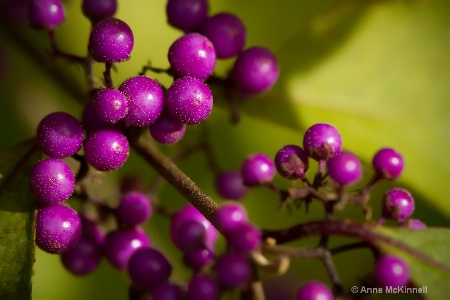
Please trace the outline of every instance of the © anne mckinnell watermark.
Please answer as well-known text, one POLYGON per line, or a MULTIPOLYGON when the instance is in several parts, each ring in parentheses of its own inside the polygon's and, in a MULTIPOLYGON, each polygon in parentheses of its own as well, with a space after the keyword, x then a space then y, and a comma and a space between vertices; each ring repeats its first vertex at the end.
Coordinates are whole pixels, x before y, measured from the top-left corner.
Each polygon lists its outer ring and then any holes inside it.
POLYGON ((400 287, 395 286, 377 287, 368 287, 362 286, 360 287, 354 286, 350 289, 353 294, 359 293, 362 294, 384 294, 382 293, 391 294, 427 294, 427 286, 418 287, 398 286, 400 287))

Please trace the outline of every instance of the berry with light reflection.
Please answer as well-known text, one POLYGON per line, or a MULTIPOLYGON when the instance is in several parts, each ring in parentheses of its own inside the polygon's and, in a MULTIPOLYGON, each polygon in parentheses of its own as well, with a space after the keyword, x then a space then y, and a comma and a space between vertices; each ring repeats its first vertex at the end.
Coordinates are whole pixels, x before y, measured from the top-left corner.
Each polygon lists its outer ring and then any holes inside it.
POLYGON ((403 222, 407 220, 413 213, 415 208, 415 203, 413 198, 410 193, 406 190, 401 188, 394 188, 387 191, 384 196, 382 205, 383 215, 385 218, 392 219, 396 221, 403 222))
POLYGON ((328 173, 331 178, 340 185, 344 186, 353 184, 357 182, 361 179, 363 173, 362 170, 362 165, 360 161, 357 156, 352 153, 348 151, 344 151, 340 154, 329 159, 327 163, 328 173))
POLYGON ((274 163, 271 158, 264 154, 260 153, 256 153, 249 156, 245 159, 241 165, 241 174, 245 185, 250 187, 260 185, 271 182, 275 174, 275 167, 274 163))
POLYGON ((380 177, 385 179, 392 180, 398 178, 401 174, 404 167, 404 163, 402 155, 394 149, 390 148, 383 148, 378 151, 374 156, 372 162, 374 168, 377 173, 380 177))
POLYGON ((342 142, 341 137, 337 129, 330 124, 322 123, 318 123, 311 126, 306 132, 303 139, 303 148, 308 155, 310 157, 317 161, 322 160, 327 160, 341 153, 342 147, 342 142))

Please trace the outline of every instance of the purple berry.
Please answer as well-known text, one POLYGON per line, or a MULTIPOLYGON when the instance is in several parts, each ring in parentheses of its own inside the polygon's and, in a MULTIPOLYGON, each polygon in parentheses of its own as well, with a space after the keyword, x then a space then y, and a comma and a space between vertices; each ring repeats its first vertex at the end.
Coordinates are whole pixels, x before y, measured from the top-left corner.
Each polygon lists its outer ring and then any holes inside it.
POLYGON ((207 17, 209 9, 208 0, 168 0, 166 8, 166 12, 169 24, 176 28, 177 28, 186 32, 192 32, 198 29, 202 23, 207 17))
POLYGON ((199 248, 204 246, 205 242, 205 236, 206 230, 202 223, 196 220, 192 220, 184 222, 182 226, 176 231, 173 240, 176 247, 183 251, 188 251, 194 248, 199 248))
POLYGON ((261 237, 262 239, 261 231, 254 225, 249 223, 245 223, 240 225, 233 230, 226 233, 226 238, 230 246, 235 250, 239 252, 250 252, 258 249, 261 243, 261 237))
POLYGON ((150 246, 150 242, 146 234, 142 229, 138 228, 133 228, 129 229, 121 229, 114 231, 110 232, 106 237, 104 245, 104 254, 106 258, 114 267, 122 270, 126 268, 130 258, 137 249, 150 246))
POLYGON ((384 196, 382 205, 383 211, 383 216, 386 218, 392 219, 396 221, 403 222, 407 220, 411 216, 414 211, 415 207, 414 199, 409 192, 403 189, 399 188, 394 188, 387 191, 384 196))
POLYGON ((215 212, 213 216, 218 229, 225 234, 234 230, 240 226, 248 222, 248 218, 247 213, 245 209, 241 204, 234 202, 227 202, 220 205, 218 209, 215 212))
POLYGON ((37 246, 44 251, 52 254, 65 252, 77 244, 81 236, 81 221, 76 211, 69 207, 64 205, 57 204, 39 209, 36 216, 36 236, 35 241, 37 246))
POLYGON ((142 287, 147 289, 151 289, 164 282, 168 279, 172 271, 172 266, 164 255, 159 251, 155 249, 143 247, 135 251, 130 258, 127 267, 128 273, 132 281, 142 287))
POLYGON ((152 300, 183 300, 184 296, 183 291, 180 286, 168 282, 164 282, 157 285, 157 286, 152 289, 152 300))
POLYGON ((427 227, 427 225, 420 220, 418 219, 407 219, 409 220, 405 223, 406 227, 407 227, 411 229, 426 229, 427 227))
POLYGON ((186 252, 184 252, 183 259, 187 266, 191 267, 194 271, 198 271, 201 269, 205 266, 212 263, 214 259, 214 252, 210 249, 206 247, 201 247, 199 248, 195 248, 191 249, 186 252))
POLYGON ((162 112, 164 104, 164 99, 163 90, 160 84, 155 80, 145 76, 134 76, 126 80, 120 85, 119 90, 128 98, 128 113, 124 118, 125 122, 133 126, 141 126, 139 127, 147 126, 155 122, 162 112))
POLYGON ((166 100, 167 109, 174 118, 183 123, 189 125, 201 123, 203 121, 208 117, 212 110, 213 104, 213 96, 211 91, 207 85, 199 79, 192 77, 183 77, 174 81, 170 87, 168 88, 166 100))
POLYGON ((88 135, 84 142, 84 149, 87 162, 99 171, 111 171, 116 170, 122 166, 127 160, 129 153, 129 145, 126 137, 122 133, 112 130, 98 130, 88 135))
POLYGON ((287 145, 277 151, 274 161, 277 170, 280 175, 286 178, 291 180, 300 179, 304 179, 307 171, 309 167, 308 157, 302 148, 296 145, 287 145))
POLYGON ((203 24, 200 30, 200 33, 207 37, 213 44, 217 57, 223 59, 232 57, 238 55, 244 47, 246 40, 246 30, 244 25, 240 18, 233 14, 224 12, 216 14, 208 18, 203 24))
POLYGON ((211 75, 214 70, 216 62, 216 55, 214 47, 211 41, 206 37, 197 33, 189 33, 177 39, 170 47, 168 53, 168 58, 171 68, 177 78, 188 76, 194 77, 202 80, 206 80, 211 75))
POLYGON ((400 287, 405 285, 409 282, 410 278, 409 267, 405 261, 395 256, 390 255, 382 256, 377 260, 374 273, 376 282, 382 287, 392 286, 393 287, 400 287))
POLYGON ((112 63, 122 62, 128 60, 134 45, 134 38, 133 33, 129 26, 124 22, 116 18, 105 18, 98 22, 92 29, 90 34, 88 47, 89 51, 95 60, 99 62, 112 63))
POLYGON ((65 10, 64 6, 60 0, 34 0, 30 2, 29 11, 29 16, 30 22, 32 27, 38 29, 52 30, 59 26, 65 19, 65 10))
POLYGON ((383 148, 377 152, 373 158, 372 164, 379 177, 386 179, 391 180, 398 178, 401 174, 403 170, 404 164, 403 158, 400 153, 395 150, 391 148, 383 148))
POLYGON ((303 139, 303 148, 310 157, 317 161, 322 160, 326 160, 337 155, 341 153, 342 146, 342 142, 341 137, 339 133, 336 128, 328 124, 322 123, 317 123, 310 127, 306 132, 303 139))
POLYGON ((63 112, 55 112, 48 115, 41 120, 37 128, 37 140, 42 151, 49 156, 53 158, 63 158, 71 156, 77 152, 81 146, 83 139, 83 129, 81 123, 70 114, 63 112))
POLYGON ((176 241, 177 238, 177 233, 187 222, 192 221, 200 222, 204 226, 205 230, 205 243, 207 247, 213 249, 218 237, 218 230, 191 204, 187 204, 179 210, 179 211, 172 215, 170 228, 170 232, 172 239, 176 245, 180 242, 176 241))
POLYGON ((264 154, 258 153, 249 156, 244 160, 241 166, 241 175, 243 179, 244 184, 250 187, 260 185, 271 182, 275 174, 275 167, 274 163, 271 158, 264 154))
POLYGON ((353 184, 357 182, 361 179, 363 173, 362 170, 362 165, 360 161, 357 156, 352 153, 347 151, 343 151, 338 155, 333 157, 328 160, 327 164, 329 176, 336 182, 340 185, 344 186, 353 184))
POLYGON ((91 22, 96 23, 102 19, 112 17, 115 13, 117 9, 117 0, 83 0, 82 5, 82 12, 91 22))
POLYGON ((252 272, 252 268, 250 263, 245 256, 237 253, 225 253, 217 259, 215 266, 218 282, 225 288, 236 288, 246 283, 250 280, 252 272))
POLYGON ((153 138, 158 142, 164 144, 170 144, 178 142, 184 135, 186 127, 186 125, 175 119, 167 112, 163 111, 159 117, 154 123, 150 125, 150 132, 153 138))
POLYGON ((81 215, 80 218, 81 218, 82 228, 82 235, 87 237, 94 241, 99 245, 103 245, 105 240, 106 234, 104 229, 100 224, 96 224, 93 220, 88 217, 84 215, 81 215))
POLYGON ((85 130, 89 133, 99 130, 103 130, 108 129, 115 130, 121 132, 124 128, 124 124, 120 121, 114 124, 103 122, 97 115, 94 108, 94 101, 89 101, 85 106, 82 115, 82 125, 85 130))
POLYGON ((240 53, 233 66, 231 75, 236 86, 241 90, 252 93, 260 93, 269 90, 277 81, 279 73, 279 67, 275 55, 269 50, 262 47, 251 47, 240 53))
POLYGON ((30 185, 32 192, 36 199, 37 203, 42 206, 46 206, 58 204, 69 198, 73 193, 75 186, 75 178, 73 173, 69 166, 65 162, 58 159, 47 158, 36 163, 31 172, 30 177, 30 185))
POLYGON ((220 196, 226 199, 235 200, 239 200, 246 196, 248 191, 248 187, 244 185, 240 170, 231 170, 225 171, 217 175, 216 182, 216 190, 220 196))
POLYGON ((196 300, 200 299, 205 300, 214 300, 219 299, 220 292, 220 288, 216 280, 212 277, 208 275, 200 274, 194 274, 188 283, 187 290, 187 300, 196 300))
POLYGON ((328 286, 321 282, 317 281, 308 281, 301 286, 297 294, 297 300, 332 300, 335 298, 334 297, 331 291, 328 286))
POLYGON ((116 210, 116 214, 118 221, 130 227, 132 227, 143 223, 149 219, 152 213, 152 209, 149 198, 144 194, 140 192, 128 192, 122 196, 120 203, 116 210))
POLYGON ((67 270, 73 274, 82 276, 93 272, 98 266, 100 262, 102 255, 101 248, 99 244, 95 241, 85 236, 82 236, 76 245, 67 251, 61 254, 61 259, 62 263, 67 270))
POLYGON ((128 107, 127 98, 118 90, 113 88, 109 88, 98 91, 95 95, 93 104, 95 112, 99 119, 104 122, 113 124, 124 118, 128 111, 128 107))

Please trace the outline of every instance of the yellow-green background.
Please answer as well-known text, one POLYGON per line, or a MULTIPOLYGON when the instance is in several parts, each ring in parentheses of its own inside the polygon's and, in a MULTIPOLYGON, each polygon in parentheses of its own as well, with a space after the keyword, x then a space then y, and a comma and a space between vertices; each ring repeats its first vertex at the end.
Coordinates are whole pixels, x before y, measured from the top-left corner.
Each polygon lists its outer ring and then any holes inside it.
MULTIPOLYGON (((391 146, 403 153, 406 162, 404 174, 398 182, 380 184, 372 200, 377 217, 381 194, 388 186, 399 185, 410 189, 417 203, 415 216, 431 226, 448 226, 450 213, 449 196, 449 69, 449 1, 302 1, 287 0, 277 1, 235 0, 231 1, 210 1, 211 13, 230 11, 241 17, 247 28, 247 47, 255 45, 266 46, 275 52, 279 60, 281 72, 277 85, 269 92, 242 104, 242 121, 236 126, 229 124, 229 111, 218 95, 212 115, 205 123, 220 166, 224 168, 237 168, 246 155, 258 151, 273 156, 284 144, 301 144, 303 131, 315 122, 329 122, 340 130, 345 148, 358 154, 366 164, 366 181, 371 175, 370 160, 374 152, 381 147, 391 146)), ((22 140, 33 136, 35 127, 43 116, 57 110, 65 110, 79 116, 83 107, 77 103, 85 100, 83 95, 87 90, 80 67, 49 57, 48 39, 44 32, 24 28, 19 18, 14 29, 1 25, 0 112, 0 149, 4 149, 22 140), (50 68, 62 70, 58 76, 75 89, 81 89, 77 97, 45 70, 50 68)), ((165 1, 119 1, 118 17, 128 23, 134 32, 135 44, 130 61, 118 65, 112 76, 116 85, 138 72, 150 59, 156 67, 168 68, 167 48, 182 33, 166 25, 165 1)), ((79 279, 63 269, 58 256, 43 253, 37 249, 33 290, 33 299, 125 299, 128 282, 125 274, 114 269, 103 260, 99 269, 93 274, 79 279)), ((277 196, 262 188, 251 191, 245 202, 251 219, 262 228, 279 228, 322 217, 322 208, 314 203, 308 215, 302 209, 291 214, 277 211, 277 196)), ((80 9, 81 1, 65 1, 68 19, 55 33, 61 49, 80 55, 85 55, 90 23, 82 16, 80 9)), ((265 276, 266 285, 279 290, 277 299, 289 299, 302 281, 315 278, 326 279, 324 269, 318 261, 294 261, 291 271, 282 277, 265 276)), ((180 282, 188 278, 189 272, 180 265, 181 254, 168 242, 168 219, 156 216, 146 224, 153 245, 165 252, 176 267, 172 279, 180 282)), ((346 289, 372 268, 373 260, 367 250, 338 255, 335 261, 346 289)), ((117 180, 121 174, 139 173, 147 185, 151 183, 156 174, 133 153, 121 172, 106 174, 107 200, 115 201, 117 197, 117 180)), ((181 163, 180 167, 217 201, 221 201, 213 189, 213 177, 203 156, 197 153, 181 163)), ((166 185, 160 197, 161 202, 173 208, 181 207, 185 200, 166 185)), ((198 137, 202 126, 189 126, 185 140, 187 144, 198 137)), ((224 76, 234 60, 218 62, 216 74, 224 76)), ((351 207, 348 214, 338 214, 339 218, 350 217, 361 219, 361 212, 351 207)), ((168 86, 171 78, 157 74, 157 80, 168 86)), ((163 146, 162 151, 175 151, 177 146, 163 146)), ((101 76, 102 65, 96 65, 96 76, 101 76)), ((314 245, 317 239, 309 239, 303 244, 314 245)), ((277 183, 286 186, 286 182, 277 177, 277 183)), ((332 244, 340 244, 343 240, 333 239, 332 244)))

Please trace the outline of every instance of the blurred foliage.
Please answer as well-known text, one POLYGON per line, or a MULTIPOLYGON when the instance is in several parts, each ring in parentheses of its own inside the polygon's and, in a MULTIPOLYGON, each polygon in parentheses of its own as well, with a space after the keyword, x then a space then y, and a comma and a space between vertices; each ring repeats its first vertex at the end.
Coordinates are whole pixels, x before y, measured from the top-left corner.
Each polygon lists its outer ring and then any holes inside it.
MULTIPOLYGON (((431 226, 448 226, 450 213, 448 176, 449 122, 449 11, 447 1, 340 1, 334 0, 302 1, 225 1, 211 0, 211 13, 230 11, 241 17, 247 27, 248 39, 246 46, 261 45, 275 51, 280 63, 281 73, 277 85, 265 94, 242 103, 242 118, 238 125, 229 124, 230 112, 224 100, 216 97, 216 105, 205 125, 189 126, 186 137, 180 145, 162 146, 162 150, 172 154, 184 145, 194 143, 205 128, 210 136, 211 145, 222 168, 237 168, 244 157, 253 152, 264 152, 271 156, 285 144, 301 144, 304 130, 315 122, 329 122, 341 131, 345 148, 358 154, 366 165, 366 181, 371 175, 370 164, 372 155, 378 148, 389 146, 396 148, 404 155, 407 167, 399 182, 383 182, 373 192, 374 216, 378 216, 380 199, 387 187, 400 186, 410 189, 416 201, 416 217, 431 226)), ((0 54, 0 149, 4 149, 33 136, 38 122, 48 113, 59 110, 67 111, 79 117, 87 92, 83 71, 76 66, 49 57, 48 39, 45 33, 28 28, 21 7, 24 1, 1 0, 2 13, 0 54), (9 19, 14 25, 6 25, 9 19)), ((138 72, 150 61, 155 67, 168 68, 167 48, 182 33, 166 25, 165 0, 134 1, 120 1, 117 16, 129 24, 135 34, 135 46, 129 61, 117 65, 113 78, 116 85, 138 72)), ((78 279, 63 269, 58 257, 37 250, 33 288, 33 299, 126 299, 127 277, 104 261, 94 274, 78 279)), ((256 187, 242 203, 247 207, 250 219, 263 228, 279 228, 323 217, 322 207, 314 203, 307 215, 302 209, 289 214, 285 211, 278 211, 278 198, 265 189, 256 187)), ((66 0, 67 20, 56 32, 56 37, 62 49, 78 55, 85 55, 90 23, 81 15, 81 1, 66 0)), ((330 283, 320 262, 314 260, 294 261, 290 271, 281 278, 264 276, 272 299, 281 299, 273 290, 282 290, 287 300, 291 298, 300 282, 310 279, 320 279, 330 283)), ((146 226, 154 246, 165 251, 171 262, 179 266, 173 275, 173 280, 185 280, 190 272, 181 266, 181 255, 168 240, 168 220, 156 215, 146 226)), ((373 267, 373 259, 369 252, 361 251, 336 256, 335 261, 345 288, 352 286, 373 267)), ((141 175, 146 185, 151 185, 156 175, 134 152, 122 170, 107 175, 106 189, 108 201, 117 201, 120 176, 134 173, 141 175)), ((203 156, 199 152, 178 164, 197 184, 215 199, 220 200, 214 189, 214 179, 203 156)), ((159 197, 161 202, 174 209, 184 204, 185 200, 169 186, 164 186, 159 197)), ((361 212, 349 207, 349 212, 338 214, 339 218, 362 220, 361 212)), ((230 59, 217 63, 217 74, 224 76, 234 61, 230 59)), ((171 79, 165 75, 147 74, 168 87, 171 79)), ((331 238, 331 245, 338 245, 349 239, 331 238)), ((308 239, 296 245, 315 245, 316 239, 308 239)), ((102 66, 97 64, 94 71, 101 78, 102 66)), ((277 177, 277 183, 288 184, 277 177)))

